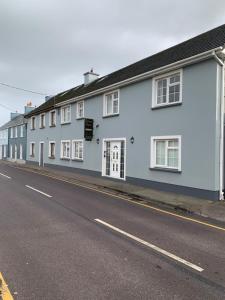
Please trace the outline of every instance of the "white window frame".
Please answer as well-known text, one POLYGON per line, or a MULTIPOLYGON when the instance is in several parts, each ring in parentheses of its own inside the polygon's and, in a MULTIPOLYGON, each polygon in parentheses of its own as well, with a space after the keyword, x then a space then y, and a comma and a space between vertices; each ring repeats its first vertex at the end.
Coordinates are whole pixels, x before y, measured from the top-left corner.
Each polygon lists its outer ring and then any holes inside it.
MULTIPOLYGON (((78 160, 83 161, 84 157, 84 143, 83 139, 75 139, 77 140, 72 140, 72 159, 74 160, 78 160), (82 158, 76 157, 75 154, 75 144, 78 143, 82 143, 82 147, 81 145, 82 151, 82 158)), ((79 152, 79 147, 78 149, 78 154, 79 152)))
POLYGON ((11 144, 10 146, 10 157, 12 160, 13 156, 13 148, 11 144))
POLYGON ((23 146, 24 145, 20 144, 19 151, 20 154, 19 157, 21 161, 23 158, 23 146))
POLYGON ((103 117, 118 115, 119 115, 120 107, 120 90, 115 90, 104 94, 103 97, 103 117), (114 98, 112 101, 112 113, 110 114, 107 113, 107 96, 113 94, 117 92, 118 94, 118 111, 115 113, 113 113, 113 104, 114 98))
POLYGON ((21 125, 20 126, 20 137, 23 138, 24 136, 24 131, 25 125, 23 124, 21 125))
POLYGON ((30 142, 30 149, 29 153, 30 157, 35 157, 35 142, 30 142), (32 145, 34 145, 33 151, 34 150, 33 152, 32 150, 32 145))
POLYGON ((6 158, 7 156, 7 146, 5 145, 3 145, 3 158, 6 158))
POLYGON ((39 119, 39 127, 40 129, 45 128, 45 122, 46 124, 45 120, 46 122, 45 117, 45 113, 41 113, 43 114, 40 114, 39 119), (43 117, 43 127, 42 124, 42 115, 43 117))
POLYGON ((15 138, 18 138, 18 127, 17 126, 13 127, 15 128, 15 138))
POLYGON ((56 152, 56 142, 54 141, 49 141, 49 146, 48 157, 51 158, 55 158, 56 152), (51 144, 54 144, 55 146, 54 150, 54 154, 52 157, 51 154, 51 144))
POLYGON ((56 125, 56 110, 53 110, 49 112, 49 127, 55 127, 56 125), (53 111, 55 114, 55 121, 53 125, 52 123, 52 115, 53 111))
MULTIPOLYGON (((181 140, 181 135, 174 135, 172 136, 153 136, 151 137, 150 146, 151 151, 150 152, 150 168, 153 169, 165 169, 172 170, 181 171, 181 151, 182 147, 181 140), (158 140, 163 141, 174 140, 178 140, 178 167, 171 167, 166 164, 164 166, 156 164, 156 141, 160 141, 158 140)), ((167 152, 168 148, 167 147, 166 154, 166 162, 167 160, 167 152)))
POLYGON ((70 160, 71 158, 71 141, 69 140, 61 140, 61 143, 60 156, 61 159, 66 159, 70 160), (69 143, 69 156, 68 157, 64 156, 63 155, 63 143, 69 143))
POLYGON ((30 129, 33 130, 35 130, 36 126, 36 120, 35 116, 32 116, 31 119, 30 129), (34 121, 33 122, 33 120, 34 120, 34 121))
POLYGON ((79 100, 76 104, 76 118, 79 119, 85 118, 84 117, 84 100, 80 101, 79 100), (82 107, 82 112, 83 112, 81 116, 80 114, 79 105, 81 105, 82 103, 83 109, 82 107))
POLYGON ((159 107, 163 107, 176 105, 182 103, 182 99, 183 91, 182 93, 183 87, 183 69, 179 69, 159 76, 153 78, 152 81, 152 108, 159 107), (179 101, 169 103, 169 87, 175 84, 169 84, 169 78, 178 73, 179 73, 180 77, 180 86, 179 101), (167 79, 167 86, 166 103, 162 103, 158 104, 157 101, 157 92, 158 94, 157 86, 157 82, 162 79, 167 79))
POLYGON ((67 124, 71 122, 71 105, 65 105, 67 106, 62 106, 61 109, 61 124, 67 124), (67 120, 63 120, 63 110, 67 109, 65 108, 69 108, 70 110, 70 118, 67 120))

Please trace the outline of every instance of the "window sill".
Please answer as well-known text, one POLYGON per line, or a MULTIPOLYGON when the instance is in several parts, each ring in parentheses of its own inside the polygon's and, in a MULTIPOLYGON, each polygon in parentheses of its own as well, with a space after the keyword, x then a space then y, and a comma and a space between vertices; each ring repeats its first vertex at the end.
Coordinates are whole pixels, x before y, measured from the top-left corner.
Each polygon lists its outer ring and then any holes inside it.
POLYGON ((165 172, 176 173, 180 173, 178 174, 182 173, 182 171, 177 169, 168 168, 154 167, 152 167, 148 168, 152 171, 160 171, 165 172))
POLYGON ((48 156, 49 159, 55 159, 55 156, 48 156))
POLYGON ((64 125, 71 124, 71 120, 70 122, 61 123, 61 125, 64 125))
POLYGON ((178 102, 176 103, 169 103, 164 105, 152 106, 151 110, 152 109, 153 110, 169 107, 178 106, 182 105, 182 102, 178 102))
POLYGON ((76 120, 82 120, 86 118, 83 117, 77 117, 76 120))
POLYGON ((36 157, 34 155, 30 155, 31 159, 32 158, 36 157))
POLYGON ((60 158, 61 160, 70 161, 70 158, 60 158))
POLYGON ((115 114, 112 114, 103 116, 102 118, 107 118, 119 116, 119 113, 115 114))
POLYGON ((83 159, 78 159, 74 158, 73 160, 72 158, 72 161, 79 162, 83 162, 83 159))
POLYGON ((29 129, 32 131, 33 131, 36 129, 34 128, 29 129))
POLYGON ((57 126, 55 125, 49 125, 50 128, 55 127, 57 126))
POLYGON ((44 129, 46 127, 44 126, 40 127, 38 128, 40 129, 44 129))

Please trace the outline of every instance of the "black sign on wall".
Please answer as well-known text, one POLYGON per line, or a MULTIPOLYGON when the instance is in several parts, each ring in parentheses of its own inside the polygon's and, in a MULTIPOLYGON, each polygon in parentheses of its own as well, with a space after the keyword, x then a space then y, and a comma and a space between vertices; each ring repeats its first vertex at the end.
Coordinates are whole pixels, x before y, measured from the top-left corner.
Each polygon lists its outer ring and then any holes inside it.
POLYGON ((86 119, 85 117, 84 122, 84 137, 86 141, 91 141, 93 137, 93 128, 94 120, 92 119, 86 119))

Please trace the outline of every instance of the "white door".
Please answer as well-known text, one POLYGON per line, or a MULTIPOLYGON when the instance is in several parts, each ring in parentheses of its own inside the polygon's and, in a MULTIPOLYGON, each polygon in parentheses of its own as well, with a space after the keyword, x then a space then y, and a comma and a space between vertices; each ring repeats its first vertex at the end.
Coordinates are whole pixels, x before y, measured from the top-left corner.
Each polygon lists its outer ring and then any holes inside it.
POLYGON ((20 160, 24 159, 23 158, 23 148, 21 143, 20 145, 20 160))
POLYGON ((114 142, 110 142, 110 176, 116 178, 120 178, 120 160, 121 146, 121 142, 115 141, 117 142, 112 141, 114 142))

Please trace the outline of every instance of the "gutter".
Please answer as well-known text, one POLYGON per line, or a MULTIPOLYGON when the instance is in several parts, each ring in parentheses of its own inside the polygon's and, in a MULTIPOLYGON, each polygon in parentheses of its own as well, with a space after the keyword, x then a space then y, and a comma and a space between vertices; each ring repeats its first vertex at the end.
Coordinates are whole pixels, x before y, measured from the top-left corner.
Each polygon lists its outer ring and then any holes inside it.
POLYGON ((156 69, 151 71, 146 72, 125 80, 116 83, 97 90, 87 93, 77 97, 66 100, 55 105, 55 107, 58 107, 82 100, 97 95, 104 93, 110 90, 118 88, 147 79, 151 77, 159 75, 188 65, 193 64, 197 62, 205 60, 209 58, 214 58, 218 61, 219 60, 221 65, 222 61, 215 55, 215 53, 224 49, 221 46, 216 48, 196 55, 179 61, 162 67, 156 69))

